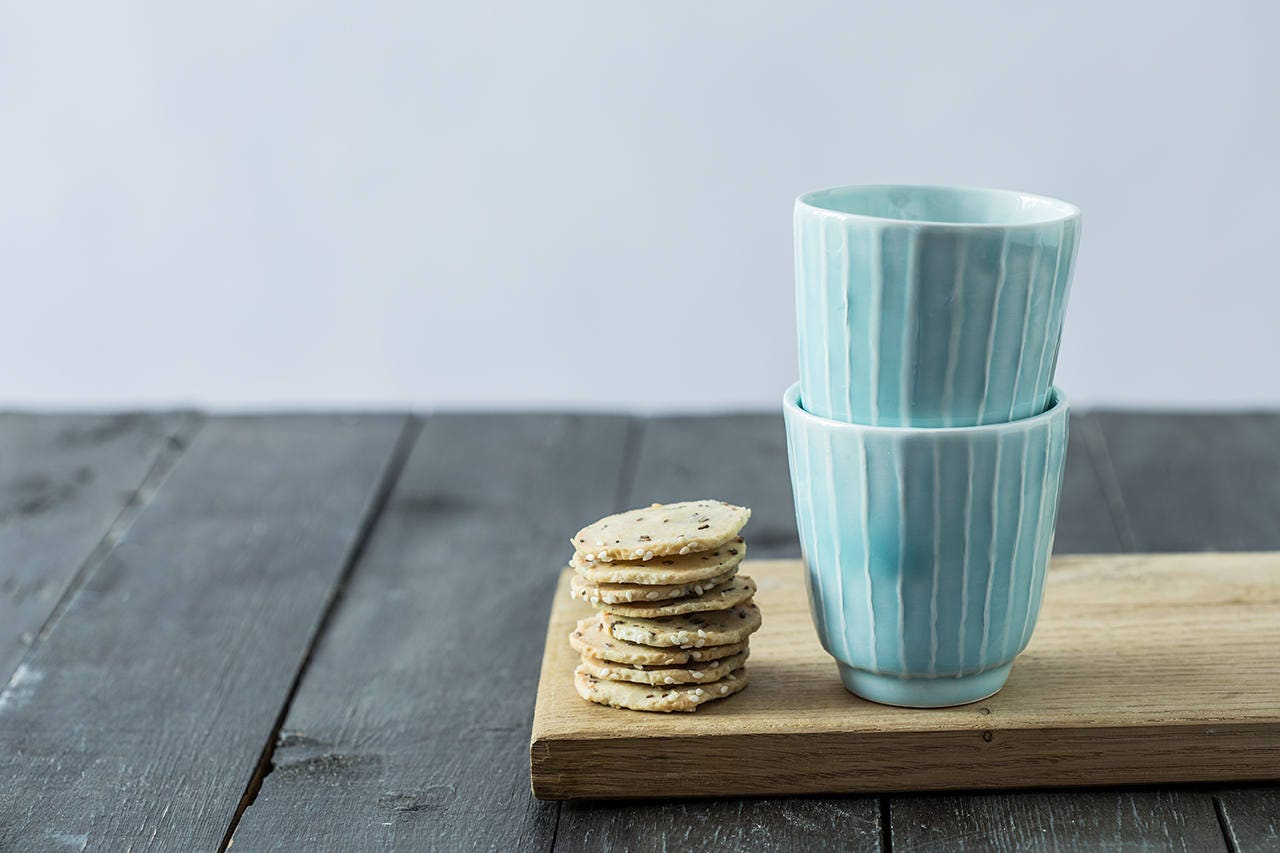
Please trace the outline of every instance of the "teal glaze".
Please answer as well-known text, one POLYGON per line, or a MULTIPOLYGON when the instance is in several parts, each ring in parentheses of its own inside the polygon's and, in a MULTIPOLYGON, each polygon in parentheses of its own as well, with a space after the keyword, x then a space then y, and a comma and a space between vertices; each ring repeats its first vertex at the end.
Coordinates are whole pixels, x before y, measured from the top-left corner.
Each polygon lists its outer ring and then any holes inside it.
POLYGON ((819 418, 800 408, 798 383, 783 396, 790 468, 811 609, 822 646, 840 662, 842 679, 851 691, 876 701, 922 708, 975 702, 1001 689, 1013 659, 1028 643, 1038 615, 1054 533, 1068 434, 1068 402, 1054 389, 1046 413, 1005 424, 935 429, 864 426, 819 418))
POLYGON ((1010 191, 913 186, 862 186, 823 190, 802 195, 795 204, 794 227, 801 397, 806 410, 821 417, 867 425, 939 427, 998 423, 1026 418, 1044 411, 1050 394, 1079 235, 1080 213, 1073 205, 1045 197, 1010 191))

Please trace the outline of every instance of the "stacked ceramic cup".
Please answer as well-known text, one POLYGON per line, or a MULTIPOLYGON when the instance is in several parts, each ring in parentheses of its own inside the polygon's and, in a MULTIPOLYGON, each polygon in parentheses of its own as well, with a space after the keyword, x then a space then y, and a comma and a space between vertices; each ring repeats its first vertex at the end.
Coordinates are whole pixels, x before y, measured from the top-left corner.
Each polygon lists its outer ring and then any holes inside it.
POLYGON ((784 397, 793 490, 813 615, 822 645, 837 661, 843 683, 855 694, 881 703, 935 708, 976 701, 1002 689, 1015 657, 1028 643, 1039 610, 1053 537, 1067 441, 1068 405, 1052 383, 1079 232, 1079 209, 1061 201, 1017 192, 906 186, 867 186, 822 190, 801 196, 795 208, 796 286, 801 379, 784 397))

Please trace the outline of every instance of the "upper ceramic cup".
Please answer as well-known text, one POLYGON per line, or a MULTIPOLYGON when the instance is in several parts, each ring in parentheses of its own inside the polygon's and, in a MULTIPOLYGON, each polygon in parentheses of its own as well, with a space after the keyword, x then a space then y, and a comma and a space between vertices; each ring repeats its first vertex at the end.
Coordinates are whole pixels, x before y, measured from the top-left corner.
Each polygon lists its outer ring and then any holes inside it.
POLYGON ((1048 405, 1080 226, 1080 210, 1064 201, 1013 191, 922 186, 853 186, 815 191, 798 197, 794 218, 797 308, 802 407, 814 415, 850 423, 885 426, 966 426, 1014 421, 1041 413, 1048 405))

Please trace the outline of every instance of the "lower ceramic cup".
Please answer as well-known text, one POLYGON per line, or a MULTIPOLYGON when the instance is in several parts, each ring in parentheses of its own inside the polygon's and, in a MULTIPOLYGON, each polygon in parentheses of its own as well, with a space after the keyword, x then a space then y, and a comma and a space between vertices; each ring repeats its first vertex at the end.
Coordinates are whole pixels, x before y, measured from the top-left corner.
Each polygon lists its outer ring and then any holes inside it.
POLYGON ((880 703, 913 707, 941 707, 978 701, 1002 689, 1016 655, 1027 646, 1039 611, 1055 525, 1068 437, 1068 403, 1055 387, 1044 414, 1003 424, 952 428, 874 427, 822 419, 800 408, 798 383, 784 394, 789 460, 811 608, 821 644, 838 661, 842 682, 852 693, 880 703))

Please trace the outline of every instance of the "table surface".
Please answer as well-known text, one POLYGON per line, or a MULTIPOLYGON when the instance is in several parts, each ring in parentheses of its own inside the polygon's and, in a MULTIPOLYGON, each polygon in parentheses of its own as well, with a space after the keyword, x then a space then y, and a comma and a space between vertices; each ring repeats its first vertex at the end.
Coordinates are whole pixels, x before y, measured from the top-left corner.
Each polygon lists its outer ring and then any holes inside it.
MULTIPOLYGON (((649 418, 574 414, 310 415, 219 416, 168 412, 127 414, 0 414, 0 755, 0 849, 258 850, 661 849, 1280 850, 1280 785, 1265 784, 625 803, 543 803, 529 794, 528 739, 542 640, 555 580, 568 554, 570 533, 595 516, 656 500, 715 496, 754 507, 749 533, 753 557, 798 557, 781 417, 777 414, 649 418)), ((1056 545, 1058 553, 1280 549, 1280 414, 1075 414, 1056 545)))

